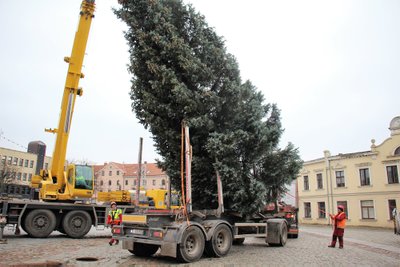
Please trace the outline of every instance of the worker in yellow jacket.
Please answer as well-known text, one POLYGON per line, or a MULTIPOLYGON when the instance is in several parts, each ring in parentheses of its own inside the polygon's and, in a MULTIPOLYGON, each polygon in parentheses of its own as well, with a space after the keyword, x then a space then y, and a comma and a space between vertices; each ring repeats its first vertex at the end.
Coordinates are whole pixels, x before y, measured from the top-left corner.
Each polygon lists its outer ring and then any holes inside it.
MULTIPOLYGON (((115 202, 111 202, 111 209, 108 214, 107 220, 107 224, 112 226, 121 224, 122 220, 122 210, 118 208, 117 209, 117 205, 115 202)), ((111 238, 110 242, 109 240, 109 245, 112 246, 114 242, 115 241, 116 241, 115 244, 118 245, 119 241, 120 240, 116 240, 113 238, 111 238)))

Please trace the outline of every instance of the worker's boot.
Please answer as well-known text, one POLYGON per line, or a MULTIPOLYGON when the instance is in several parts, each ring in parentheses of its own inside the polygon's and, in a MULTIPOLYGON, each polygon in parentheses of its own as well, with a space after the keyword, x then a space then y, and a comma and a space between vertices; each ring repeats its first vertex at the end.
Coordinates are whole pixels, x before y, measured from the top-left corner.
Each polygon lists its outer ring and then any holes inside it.
POLYGON ((115 246, 116 245, 120 244, 119 243, 119 240, 116 240, 115 246))
POLYGON ((113 245, 113 241, 109 241, 109 245, 112 246, 113 245))

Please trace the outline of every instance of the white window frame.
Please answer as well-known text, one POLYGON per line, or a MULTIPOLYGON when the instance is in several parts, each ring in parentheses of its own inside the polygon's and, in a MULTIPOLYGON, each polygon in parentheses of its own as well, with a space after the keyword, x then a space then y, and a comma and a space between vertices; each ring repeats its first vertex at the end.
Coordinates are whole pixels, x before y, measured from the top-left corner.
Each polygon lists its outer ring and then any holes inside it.
POLYGON ((375 200, 371 199, 361 199, 359 202, 360 219, 363 220, 374 220, 378 219, 376 217, 376 215, 375 200), (362 206, 361 202, 363 201, 372 201, 373 205, 373 218, 363 218, 362 210, 362 206))
POLYGON ((386 179, 386 185, 393 185, 400 184, 400 169, 399 163, 395 163, 389 164, 389 163, 384 165, 384 171, 386 179), (389 166, 397 166, 397 174, 399 182, 399 183, 394 183, 390 184, 388 178, 387 171, 387 167, 389 166))
POLYGON ((346 188, 347 186, 346 175, 347 177, 345 170, 343 169, 336 169, 338 170, 334 170, 335 187, 335 188, 339 189, 342 188, 346 188), (338 187, 337 180, 336 172, 338 172, 341 171, 343 172, 344 186, 342 187, 338 187))
MULTIPOLYGON (((398 205, 397 207, 398 203, 398 202, 396 198, 390 197, 392 198, 388 198, 386 199, 387 211, 389 211, 389 200, 394 200, 396 205, 396 209, 399 209, 398 205)), ((391 216, 388 212, 388 217, 387 219, 389 222, 391 219, 392 221, 391 216)))
POLYGON ((359 186, 362 187, 368 186, 372 186, 372 181, 371 168, 369 167, 359 167, 358 170, 359 186), (370 184, 368 185, 361 185, 361 181, 360 172, 361 169, 368 169, 370 184))
POLYGON ((318 173, 316 173, 316 184, 317 190, 322 190, 324 189, 324 185, 323 176, 322 172, 320 172, 318 173), (318 186, 318 177, 319 173, 321 176, 322 187, 320 189, 318 186))

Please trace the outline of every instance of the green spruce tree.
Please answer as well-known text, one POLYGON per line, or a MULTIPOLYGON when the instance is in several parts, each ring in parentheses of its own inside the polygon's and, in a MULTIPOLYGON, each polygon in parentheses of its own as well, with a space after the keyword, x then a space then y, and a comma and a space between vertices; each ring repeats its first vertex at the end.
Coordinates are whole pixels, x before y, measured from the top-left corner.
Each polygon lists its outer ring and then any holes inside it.
POLYGON ((219 170, 223 181, 225 206, 246 214, 254 213, 265 201, 268 187, 263 178, 257 173, 265 156, 276 150, 282 132, 278 110, 275 105, 263 104, 264 98, 249 81, 242 83, 239 68, 234 56, 226 52, 224 42, 206 22, 203 16, 196 12, 192 6, 185 5, 179 0, 128 0, 123 2, 121 8, 115 11, 116 15, 128 25, 128 30, 125 35, 130 47, 130 62, 129 71, 133 74, 131 92, 132 108, 140 122, 152 133, 156 148, 162 157, 159 165, 170 177, 174 187, 180 190, 180 134, 182 121, 186 122, 190 128, 193 157, 192 170, 192 195, 194 208, 215 208, 217 204, 217 191, 215 169, 219 170))

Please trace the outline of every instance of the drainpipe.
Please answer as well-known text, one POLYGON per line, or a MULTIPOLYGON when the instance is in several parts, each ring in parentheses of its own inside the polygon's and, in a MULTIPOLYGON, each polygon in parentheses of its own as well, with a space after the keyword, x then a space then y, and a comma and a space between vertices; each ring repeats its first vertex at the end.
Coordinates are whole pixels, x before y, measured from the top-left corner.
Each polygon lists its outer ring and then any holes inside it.
MULTIPOLYGON (((330 156, 330 152, 329 150, 325 150, 324 152, 325 164, 326 183, 327 195, 327 201, 328 203, 327 208, 330 210, 325 214, 328 215, 330 212, 331 214, 331 203, 329 195, 329 188, 331 188, 331 193, 332 191, 331 175, 330 168, 330 162, 329 158, 330 156)), ((327 216, 328 221, 328 226, 330 223, 329 216, 327 216)))

